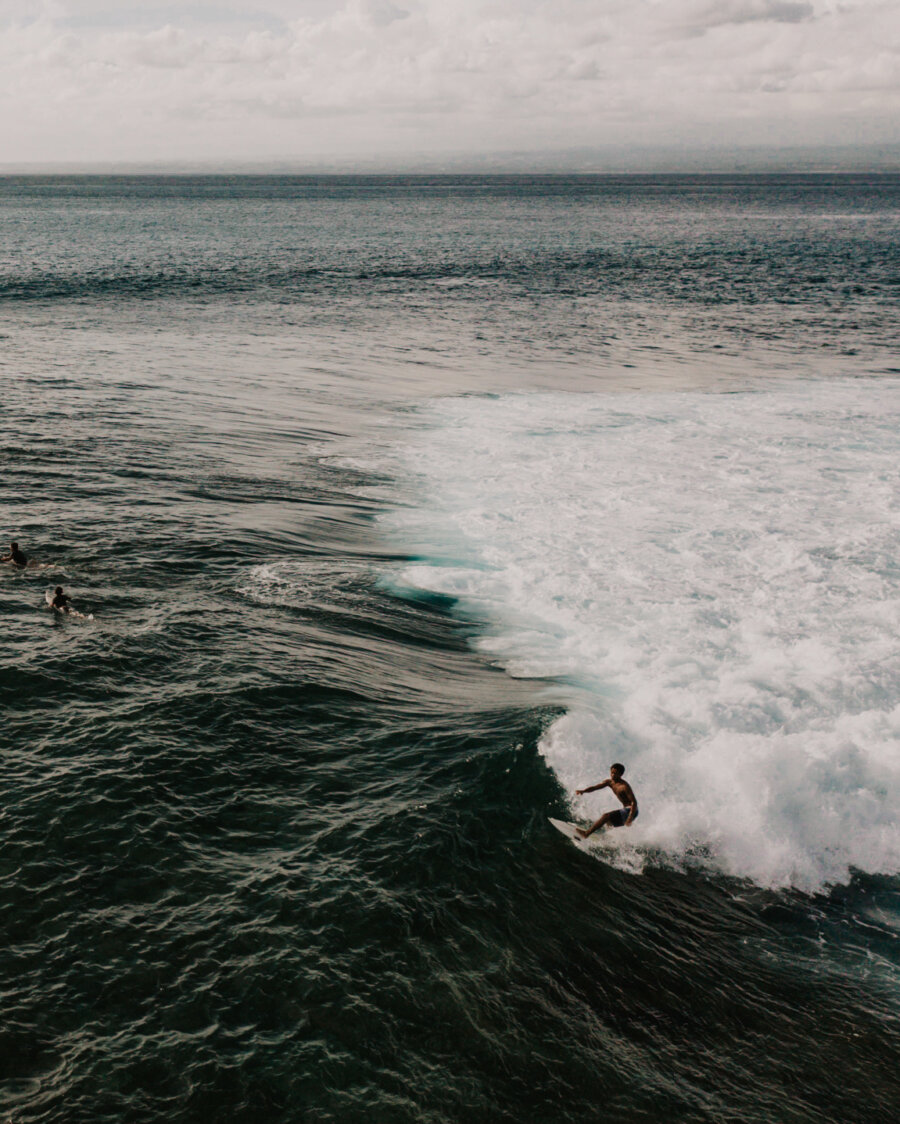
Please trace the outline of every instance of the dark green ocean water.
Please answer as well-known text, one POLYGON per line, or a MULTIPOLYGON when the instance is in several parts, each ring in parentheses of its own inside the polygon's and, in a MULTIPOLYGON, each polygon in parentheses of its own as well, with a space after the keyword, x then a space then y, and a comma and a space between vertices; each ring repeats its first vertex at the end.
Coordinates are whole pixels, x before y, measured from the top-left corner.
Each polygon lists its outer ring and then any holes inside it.
MULTIPOLYGON (((570 1121, 887 1124, 900 1116, 900 881, 896 827, 885 821, 879 853, 833 886, 775 884, 706 862, 676 862, 659 843, 639 874, 577 851, 547 825, 547 816, 569 816, 568 793, 540 747, 547 730, 573 703, 561 677, 513 675, 479 646, 494 617, 443 593, 404 592, 398 574, 436 549, 390 531, 392 514, 428 506, 413 477, 392 469, 431 400, 538 393, 719 395, 787 380, 895 380, 897 363, 900 181, 892 177, 294 179, 26 178, 0 180, 1 535, 17 540, 38 566, 1 569, 0 1120, 22 1124, 384 1122, 561 1124, 570 1121), (91 620, 55 619, 42 607, 45 590, 61 583, 91 620)), ((879 713, 897 709, 896 649, 880 652, 879 713)), ((859 752, 879 752, 885 777, 899 775, 896 744, 873 748, 860 733, 859 752)), ((880 563, 886 605, 899 580, 889 560, 880 563)), ((641 821, 665 818, 662 796, 641 821)))

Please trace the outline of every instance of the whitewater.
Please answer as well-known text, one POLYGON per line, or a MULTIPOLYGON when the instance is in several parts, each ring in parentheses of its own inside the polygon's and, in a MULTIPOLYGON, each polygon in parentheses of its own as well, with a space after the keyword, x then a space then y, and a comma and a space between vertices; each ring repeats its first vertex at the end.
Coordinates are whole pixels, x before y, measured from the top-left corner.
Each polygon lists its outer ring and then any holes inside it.
MULTIPOLYGON (((568 793, 606 777, 610 761, 623 760, 643 810, 622 858, 702 865, 767 886, 816 891, 849 880, 852 871, 893 874, 900 872, 900 660, 896 640, 900 623, 900 386, 895 380, 857 379, 773 383, 734 393, 520 394, 435 400, 420 412, 421 429, 404 447, 405 472, 420 502, 402 505, 384 521, 416 558, 391 578, 400 590, 438 593, 454 599, 457 613, 478 622, 474 644, 513 676, 555 679, 569 688, 565 713, 548 728, 539 748, 568 793)), ((572 800, 574 814, 599 815, 611 798, 603 794, 572 800)))

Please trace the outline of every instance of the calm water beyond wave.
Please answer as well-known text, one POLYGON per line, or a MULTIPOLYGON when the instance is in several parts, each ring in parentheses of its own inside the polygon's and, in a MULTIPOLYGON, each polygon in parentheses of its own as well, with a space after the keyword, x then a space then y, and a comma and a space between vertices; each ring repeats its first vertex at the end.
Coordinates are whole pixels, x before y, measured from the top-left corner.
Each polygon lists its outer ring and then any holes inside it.
POLYGON ((7 178, 0 181, 2 545, 16 538, 35 565, 0 569, 3 802, 0 811, 0 1120, 17 1124, 366 1122, 872 1124, 900 1119, 900 361, 900 177, 721 178, 7 178), (639 823, 584 852, 560 837, 546 818, 590 817, 610 807, 608 794, 574 798, 621 759, 642 805, 639 823), (60 583, 90 620, 51 617, 43 595, 60 583))

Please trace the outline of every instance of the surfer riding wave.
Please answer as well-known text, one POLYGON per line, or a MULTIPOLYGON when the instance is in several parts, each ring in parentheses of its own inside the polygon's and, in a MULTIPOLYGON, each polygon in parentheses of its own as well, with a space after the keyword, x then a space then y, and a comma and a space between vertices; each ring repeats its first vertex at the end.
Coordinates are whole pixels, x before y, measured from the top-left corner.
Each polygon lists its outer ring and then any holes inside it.
POLYGON ((624 766, 619 763, 613 763, 610 769, 610 777, 600 783, 576 791, 576 795, 581 795, 609 787, 623 805, 622 809, 604 813, 589 829, 575 828, 577 838, 584 839, 600 829, 607 827, 619 827, 631 825, 638 816, 638 807, 637 800, 629 783, 623 780, 624 766))

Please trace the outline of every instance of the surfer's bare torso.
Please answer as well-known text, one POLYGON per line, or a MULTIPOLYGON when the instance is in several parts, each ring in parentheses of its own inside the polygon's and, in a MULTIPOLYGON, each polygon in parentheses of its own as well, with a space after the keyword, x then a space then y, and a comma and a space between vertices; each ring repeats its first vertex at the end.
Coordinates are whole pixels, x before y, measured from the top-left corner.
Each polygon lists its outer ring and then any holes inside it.
POLYGON ((637 802, 630 785, 623 780, 616 782, 610 780, 605 782, 624 806, 637 810, 637 802))

